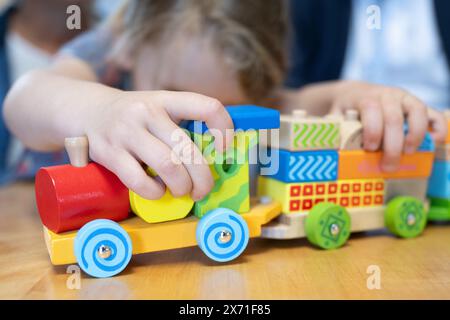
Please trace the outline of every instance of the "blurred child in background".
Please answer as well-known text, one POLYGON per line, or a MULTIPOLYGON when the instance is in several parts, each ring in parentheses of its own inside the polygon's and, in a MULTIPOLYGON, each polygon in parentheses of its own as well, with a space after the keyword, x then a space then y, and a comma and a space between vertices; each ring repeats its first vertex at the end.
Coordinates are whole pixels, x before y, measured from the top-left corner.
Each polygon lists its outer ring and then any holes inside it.
MULTIPOLYGON (((23 75, 34 69, 48 67, 51 63, 52 57, 62 45, 88 28, 90 22, 91 0, 23 0, 21 1, 14 1, 0 13, 0 106, 2 106, 6 94, 12 84, 23 75), (69 4, 74 4, 80 6, 82 14, 81 20, 82 25, 80 30, 69 30, 66 26, 67 15, 66 11, 69 4)), ((7 182, 20 177, 33 177, 36 169, 43 165, 64 161, 64 152, 46 153, 31 152, 25 149, 20 141, 12 136, 5 127, 3 116, 0 116, 0 184, 7 182)))
MULTIPOLYGON (((9 127, 29 147, 44 151, 61 150, 66 137, 87 136, 90 144, 90 158, 114 172, 126 186, 145 198, 154 199, 162 196, 166 184, 175 197, 190 193, 194 201, 202 198, 213 188, 213 180, 208 166, 205 161, 200 165, 186 162, 182 154, 177 154, 179 161, 173 161, 172 149, 175 143, 171 138, 180 120, 201 120, 222 133, 221 141, 226 129, 233 129, 232 121, 222 105, 248 103, 269 104, 281 86, 285 73, 285 44, 286 22, 284 14, 284 0, 227 0, 129 0, 119 12, 104 25, 79 37, 62 49, 59 59, 50 68, 29 73, 20 79, 9 93, 4 112, 9 127), (144 162, 157 172, 162 181, 147 176, 142 167, 144 162)), ((405 114, 412 125, 408 138, 414 149, 424 137, 429 118, 424 104, 408 93, 411 102, 407 113, 393 104, 393 109, 372 108, 372 115, 391 131, 390 123, 402 124, 405 114)), ((342 94, 371 94, 370 85, 363 92, 357 87, 333 86, 334 90, 323 90, 327 84, 316 84, 317 90, 301 90, 295 94, 295 101, 313 108, 319 101, 328 100, 328 112, 342 94)), ((196 156, 199 152, 186 134, 181 143, 196 156)), ((393 91, 385 86, 382 93, 390 99, 393 91)), ((437 137, 445 135, 445 128, 438 126, 437 137)), ((281 101, 293 100, 289 94, 281 94, 281 101)), ((349 106, 343 104, 334 108, 342 111, 349 106)), ((383 139, 383 132, 378 132, 379 138, 383 139)), ((401 155, 401 148, 394 153, 401 155)), ((398 138, 403 139, 403 131, 398 138)))
MULTIPOLYGON (((147 199, 159 198, 164 192, 164 185, 146 175, 141 166, 142 161, 153 168, 176 197, 190 192, 195 200, 203 198, 214 185, 208 164, 173 163, 171 151, 175 143, 170 138, 180 120, 202 120, 207 122, 210 128, 233 129, 233 124, 222 104, 263 103, 283 81, 285 68, 284 43, 285 24, 283 2, 276 0, 221 1, 203 0, 133 0, 127 2, 115 16, 97 29, 82 36, 63 48, 55 64, 45 70, 31 72, 20 80, 11 91, 5 105, 5 115, 10 128, 28 146, 41 151, 61 150, 65 137, 87 135, 90 145, 90 157, 115 173, 131 189, 147 199)), ((185 135, 183 143, 192 147, 191 139, 185 135)), ((199 153, 195 146, 192 152, 199 153)))

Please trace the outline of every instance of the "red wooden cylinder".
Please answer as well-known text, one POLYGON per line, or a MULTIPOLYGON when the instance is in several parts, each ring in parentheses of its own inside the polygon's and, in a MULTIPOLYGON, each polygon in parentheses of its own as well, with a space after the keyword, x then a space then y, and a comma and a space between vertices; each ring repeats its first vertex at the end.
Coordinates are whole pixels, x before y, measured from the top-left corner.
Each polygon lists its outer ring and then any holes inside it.
POLYGON ((91 163, 84 167, 78 168, 70 165, 66 165, 42 168, 38 171, 35 181, 35 191, 38 210, 43 224, 49 229, 56 233, 79 229, 86 223, 96 219, 108 219, 116 221, 127 219, 130 210, 128 190, 114 174, 97 163, 91 163))

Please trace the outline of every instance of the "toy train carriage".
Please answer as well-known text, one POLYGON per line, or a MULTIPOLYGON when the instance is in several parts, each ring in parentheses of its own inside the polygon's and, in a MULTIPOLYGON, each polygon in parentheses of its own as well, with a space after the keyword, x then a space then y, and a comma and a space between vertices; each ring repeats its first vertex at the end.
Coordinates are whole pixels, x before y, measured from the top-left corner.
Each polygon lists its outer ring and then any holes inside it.
POLYGON ((276 220, 263 227, 262 237, 276 239, 289 239, 307 237, 310 242, 324 249, 330 249, 342 246, 347 240, 351 232, 372 230, 386 227, 395 234, 402 237, 415 237, 422 232, 426 224, 426 209, 424 205, 426 201, 427 181, 433 165, 434 145, 429 134, 415 154, 402 156, 399 169, 391 173, 383 172, 380 167, 382 152, 364 152, 362 146, 362 125, 356 112, 350 109, 344 117, 331 116, 324 119, 307 117, 304 111, 297 111, 291 116, 281 116, 280 137, 279 143, 268 141, 273 153, 280 154, 277 160, 274 156, 268 166, 278 166, 280 170, 268 177, 259 177, 258 195, 270 197, 281 202, 283 214, 276 220))
POLYGON ((114 174, 96 163, 88 163, 87 138, 66 139, 66 145, 72 165, 41 168, 36 177, 36 196, 38 209, 43 223, 46 242, 52 263, 56 265, 77 262, 86 273, 96 277, 108 277, 120 273, 128 264, 133 254, 137 254, 198 245, 207 256, 215 261, 226 262, 236 258, 246 249, 249 237, 260 236, 262 226, 280 214, 281 208, 278 203, 256 203, 250 211, 249 170, 249 150, 257 146, 257 130, 279 128, 279 111, 255 106, 238 106, 227 108, 236 130, 232 151, 217 155, 214 149, 212 137, 206 132, 207 128, 201 124, 198 129, 192 124, 188 126, 192 138, 210 162, 215 184, 213 190, 203 199, 195 203, 189 196, 174 198, 168 189, 160 200, 148 200, 127 189, 114 174), (130 217, 130 208, 136 216, 130 217))
POLYGON ((430 221, 450 221, 450 112, 447 111, 446 114, 449 131, 445 142, 436 146, 435 160, 432 173, 430 180, 428 192, 431 207, 428 216, 430 221))

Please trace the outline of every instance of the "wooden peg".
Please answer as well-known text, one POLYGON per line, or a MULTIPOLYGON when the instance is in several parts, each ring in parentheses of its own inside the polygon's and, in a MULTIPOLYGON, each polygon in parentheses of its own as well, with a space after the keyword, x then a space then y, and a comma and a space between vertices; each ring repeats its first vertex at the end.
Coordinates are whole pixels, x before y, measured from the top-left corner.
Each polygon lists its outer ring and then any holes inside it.
POLYGON ((306 110, 298 109, 297 110, 293 110, 292 112, 292 116, 294 116, 296 118, 303 118, 307 117, 307 112, 306 110))
POLYGON ((88 165, 89 161, 89 146, 87 137, 74 137, 65 139, 65 147, 69 157, 71 165, 75 167, 84 167, 88 165))
POLYGON ((348 121, 358 121, 359 119, 359 112, 355 109, 347 109, 345 112, 345 119, 348 121))

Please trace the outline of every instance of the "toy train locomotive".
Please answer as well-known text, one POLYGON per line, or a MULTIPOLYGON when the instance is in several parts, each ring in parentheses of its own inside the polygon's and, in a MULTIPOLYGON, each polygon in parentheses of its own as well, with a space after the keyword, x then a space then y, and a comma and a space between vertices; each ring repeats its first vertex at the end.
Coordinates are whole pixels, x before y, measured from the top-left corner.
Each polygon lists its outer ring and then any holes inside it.
POLYGON ((215 184, 211 192, 202 200, 195 202, 188 196, 174 198, 168 189, 160 200, 148 200, 127 189, 113 173, 96 163, 87 163, 87 138, 77 138, 65 140, 72 165, 41 168, 36 177, 36 194, 37 206, 43 223, 46 242, 52 263, 57 265, 77 262, 85 272, 95 277, 108 277, 118 274, 127 266, 132 254, 137 254, 198 245, 209 258, 221 262, 233 260, 243 252, 250 237, 260 236, 262 226, 280 214, 280 205, 276 202, 254 204, 250 210, 249 151, 257 146, 257 130, 279 128, 279 111, 255 106, 237 106, 227 108, 236 129, 233 148, 223 154, 215 154, 212 136, 208 134, 206 126, 188 126, 191 137, 208 160, 215 184))
MULTIPOLYGON (((428 203, 426 196, 428 184, 427 180, 432 171, 434 156, 434 145, 429 135, 415 155, 403 155, 399 172, 387 174, 379 170, 380 152, 364 152, 361 147, 362 127, 356 112, 350 111, 343 117, 311 118, 300 110, 289 116, 280 116, 278 111, 256 106, 236 106, 227 108, 237 130, 232 153, 216 154, 213 147, 213 139, 204 125, 199 128, 188 126, 190 136, 209 161, 215 184, 209 195, 196 203, 189 196, 174 198, 168 189, 160 200, 147 200, 127 189, 115 175, 98 164, 87 161, 87 138, 67 139, 66 145, 71 161, 71 165, 42 168, 36 176, 36 199, 44 230, 45 240, 52 263, 58 265, 77 263, 88 274, 95 277, 109 277, 120 273, 128 264, 132 255, 198 245, 208 257, 218 262, 226 262, 235 259, 245 250, 250 237, 263 237, 275 239, 306 237, 314 244, 325 249, 337 248, 345 243, 351 232, 387 227, 395 234, 402 237, 413 237, 419 235, 425 226, 428 203), (258 178, 258 199, 251 199, 249 154, 258 147, 258 143, 269 147, 273 158, 261 167, 275 166, 279 169, 258 178), (265 139, 267 131, 279 132, 280 140, 265 139)), ((449 197, 449 161, 447 152, 443 167, 435 164, 431 181, 436 184, 430 187, 432 211, 439 219, 450 218, 449 197), (446 171, 448 179, 440 179, 438 172, 446 171)))

